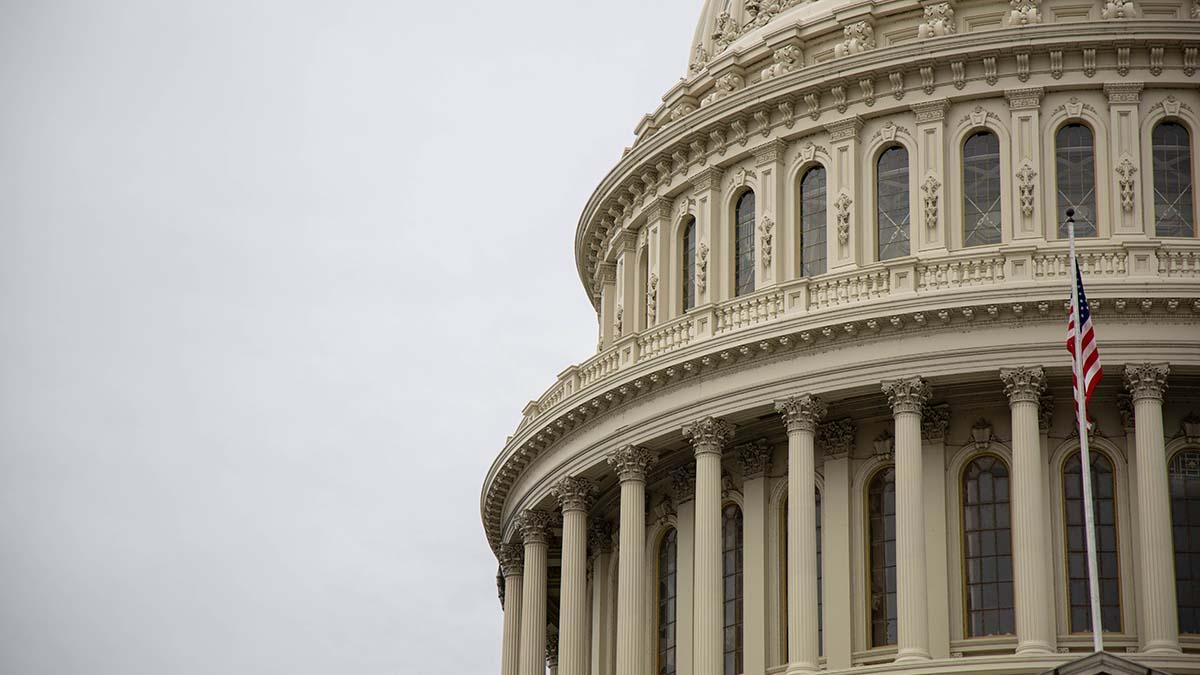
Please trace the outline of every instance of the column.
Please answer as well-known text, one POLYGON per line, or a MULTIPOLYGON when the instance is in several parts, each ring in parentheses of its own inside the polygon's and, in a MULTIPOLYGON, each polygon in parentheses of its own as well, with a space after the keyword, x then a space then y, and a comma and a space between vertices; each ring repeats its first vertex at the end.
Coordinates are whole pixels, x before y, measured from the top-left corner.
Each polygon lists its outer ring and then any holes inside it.
POLYGON ((1134 406, 1136 443, 1138 506, 1140 534, 1139 548, 1140 576, 1137 586, 1141 592, 1144 624, 1140 629, 1143 652, 1157 654, 1180 653, 1179 647, 1171 516, 1162 411, 1162 403, 1169 369, 1167 364, 1144 364, 1125 366, 1125 382, 1134 406))
POLYGON ((676 505, 677 532, 676 665, 676 675, 692 675, 694 659, 693 624, 695 511, 695 464, 688 464, 671 471, 672 494, 676 505))
POLYGON ((1018 642, 1016 652, 1020 654, 1049 654, 1055 651, 1055 632, 1051 604, 1046 600, 1054 596, 1045 561, 1051 553, 1044 547, 1047 540, 1047 506, 1044 501, 1045 463, 1042 453, 1039 423, 1040 400, 1046 384, 1042 367, 1022 367, 1001 370, 1000 376, 1010 403, 1012 436, 1012 474, 1010 503, 1013 547, 1015 622, 1018 642))
POLYGON ((723 621, 721 511, 721 458, 724 445, 733 437, 733 426, 723 420, 707 417, 682 428, 683 436, 691 440, 696 458, 695 538, 693 638, 695 675, 723 675, 723 621))
POLYGON ((765 438, 736 446, 735 450, 742 469, 743 485, 744 548, 743 600, 744 606, 744 675, 765 675, 767 664, 767 553, 766 520, 768 516, 766 477, 770 468, 771 448, 765 438))
POLYGON ((638 264, 636 253, 637 234, 627 229, 615 234, 612 247, 617 253, 616 271, 617 301, 615 337, 616 341, 632 335, 638 331, 640 318, 639 309, 641 302, 638 297, 639 291, 637 280, 638 264))
POLYGON ((617 472, 621 487, 619 540, 616 675, 644 675, 641 671, 642 642, 646 630, 642 620, 642 593, 645 564, 645 472, 657 459, 653 452, 640 446, 627 445, 611 453, 607 458, 610 466, 617 472))
POLYGON ((1058 220, 1054 217, 1046 218, 1047 225, 1043 226, 1042 205, 1049 204, 1053 214, 1054 194, 1053 189, 1046 189, 1049 174, 1042 168, 1040 131, 1040 100, 1043 94, 1042 87, 1010 89, 1004 92, 1009 105, 1010 116, 1012 172, 1016 179, 1015 186, 1010 192, 1010 202, 1007 208, 1012 214, 1013 231, 1012 236, 1013 240, 1046 238, 1055 236, 1058 220))
POLYGON ((827 405, 816 397, 806 394, 775 402, 775 409, 782 414, 788 433, 788 545, 787 556, 788 564, 787 587, 788 673, 808 673, 817 671, 819 655, 817 581, 815 488, 815 426, 827 412, 827 405))
POLYGON ((501 675, 519 675, 519 645, 522 598, 522 577, 524 560, 522 543, 501 544, 499 556, 504 582, 505 599, 504 606, 503 633, 501 668, 501 675))
POLYGON ((948 588, 948 537, 946 517, 946 466, 945 435, 950 419, 950 404, 925 405, 922 416, 923 490, 924 497, 926 574, 928 619, 929 651, 931 659, 945 659, 950 657, 950 624, 949 593, 958 592, 957 588, 948 588))
POLYGON ((651 279, 655 287, 653 293, 654 306, 650 311, 655 320, 650 325, 661 324, 675 317, 677 311, 675 297, 681 295, 678 280, 679 272, 672 263, 672 234, 673 200, 665 197, 656 197, 647 201, 644 211, 646 219, 647 241, 649 260, 648 268, 651 279))
POLYGON ((947 99, 921 102, 911 107, 916 120, 916 157, 912 158, 917 173, 921 207, 910 210, 915 216, 910 222, 912 251, 944 250, 949 246, 948 211, 945 197, 947 178, 945 174, 943 154, 945 150, 943 131, 945 115, 950 103, 947 99))
POLYGON ((592 632, 590 643, 591 657, 590 675, 611 675, 613 671, 612 653, 614 637, 609 630, 610 614, 613 610, 612 603, 612 590, 609 582, 611 558, 612 535, 609 523, 603 520, 593 521, 589 531, 589 545, 591 549, 593 581, 592 586, 591 620, 592 632))
POLYGON ((928 614, 926 574, 921 422, 922 410, 930 395, 930 388, 923 378, 913 377, 882 383, 882 390, 887 395, 893 412, 895 429, 897 586, 898 648, 896 663, 907 663, 929 659, 927 618, 928 614))
POLYGON ((602 262, 597 264, 593 290, 600 295, 600 328, 599 349, 603 350, 611 346, 614 341, 617 303, 616 268, 616 263, 602 262))
POLYGON ((846 418, 821 424, 817 430, 818 441, 825 456, 823 467, 822 518, 822 548, 823 624, 824 652, 827 670, 845 670, 851 668, 853 623, 851 612, 851 523, 852 476, 850 464, 850 454, 855 444, 855 427, 852 419, 846 418))
POLYGON ((567 477, 554 486, 552 493, 559 503, 563 514, 560 599, 559 597, 558 663, 561 675, 587 675, 588 658, 587 649, 586 547, 587 541, 587 511, 592 503, 595 487, 587 478, 567 477))
POLYGON ((1140 93, 1145 85, 1141 82, 1113 82, 1103 84, 1108 99, 1110 116, 1109 137, 1109 154, 1112 170, 1108 188, 1110 206, 1107 212, 1112 215, 1111 232, 1115 235, 1133 235, 1154 234, 1146 231, 1141 217, 1142 207, 1140 196, 1149 192, 1138 188, 1146 180, 1153 180, 1151 167, 1141 167, 1140 123, 1139 118, 1140 93))
POLYGON ((732 240, 724 224, 721 200, 721 183, 723 172, 719 167, 710 166, 696 174, 692 180, 693 194, 696 201, 697 233, 697 275, 696 306, 719 302, 728 296, 728 290, 732 285, 732 273, 726 259, 732 260, 731 246, 732 240), (709 252, 705 255, 701 255, 702 246, 709 252))
MULTIPOLYGON (((829 209, 827 232, 827 255, 829 272, 856 265, 860 259, 861 240, 860 223, 864 221, 856 215, 862 212, 860 195, 856 188, 861 172, 859 131, 864 123, 856 114, 825 126, 831 146, 831 166, 827 167, 829 202, 833 208, 829 209)), ((866 255, 864 259, 869 260, 873 259, 871 255, 866 255)))
POLYGON ((787 143, 781 140, 775 139, 754 148, 755 163, 759 177, 759 190, 756 198, 758 225, 758 255, 756 275, 756 288, 760 289, 780 283, 787 277, 785 264, 790 252, 794 250, 791 224, 793 220, 786 215, 787 194, 785 154, 787 143))
POLYGON ((524 570, 520 642, 519 675, 545 675, 547 608, 547 553, 552 517, 549 512, 538 510, 526 510, 521 513, 518 523, 524 542, 524 570))

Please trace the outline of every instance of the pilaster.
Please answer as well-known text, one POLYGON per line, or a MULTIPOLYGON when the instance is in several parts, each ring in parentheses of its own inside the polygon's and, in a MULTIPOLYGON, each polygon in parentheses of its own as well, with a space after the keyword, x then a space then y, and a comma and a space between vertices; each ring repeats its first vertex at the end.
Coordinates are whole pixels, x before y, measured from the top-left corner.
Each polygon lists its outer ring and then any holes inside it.
POLYGON ((948 242, 945 196, 946 192, 944 126, 949 103, 946 98, 921 103, 911 106, 916 122, 916 167, 920 198, 912 210, 911 226, 914 231, 913 237, 918 251, 946 250, 948 242))
POLYGON ((925 524, 924 539, 926 562, 925 573, 927 593, 929 648, 931 658, 944 659, 950 657, 950 622, 949 593, 953 591, 948 586, 948 537, 946 521, 946 504, 945 435, 950 422, 951 410, 948 404, 924 406, 922 414, 922 480, 925 524))
POLYGON ((824 652, 827 670, 843 670, 851 668, 853 623, 851 612, 851 503, 852 481, 850 453, 854 446, 854 426, 851 419, 827 422, 818 428, 818 439, 825 456, 823 466, 822 516, 822 597, 824 652))
POLYGON ((1041 206, 1045 198, 1041 193, 1046 187, 1047 173, 1042 165, 1040 126, 1040 104, 1044 89, 1038 87, 1011 89, 1004 92, 1009 104, 1011 139, 1010 154, 1014 179, 1008 208, 1012 214, 1013 231, 1012 240, 1045 238, 1045 231, 1042 225, 1043 215, 1041 206))
POLYGON ((706 280, 702 287, 697 285, 696 306, 723 301, 728 295, 726 288, 730 277, 729 262, 732 243, 732 236, 725 225, 724 206, 721 202, 721 181, 724 173, 719 167, 710 166, 696 174, 692 180, 693 194, 696 201, 697 231, 697 270, 706 280), (702 244, 709 251, 702 263, 700 252, 702 244))
POLYGON ((692 675, 694 671, 694 577, 695 533, 695 464, 686 464, 671 472, 672 495, 676 505, 677 540, 676 653, 676 675, 692 675))
POLYGON ((789 192, 786 187, 785 151, 788 143, 774 138, 753 150, 759 179, 758 214, 756 287, 760 289, 776 285, 785 280, 787 258, 794 248, 794 224, 788 210, 789 192))
POLYGON ((1111 163, 1111 183, 1108 190, 1110 197, 1109 212, 1112 216, 1113 235, 1152 235, 1143 221, 1140 200, 1145 191, 1139 188, 1143 180, 1152 180, 1149 169, 1141 166, 1141 149, 1139 112, 1140 94, 1144 85, 1140 82, 1110 82, 1103 85, 1109 104, 1109 156, 1111 163))
POLYGON ((616 308, 619 301, 617 295, 617 276, 615 263, 601 262, 597 266, 594 284, 600 295, 600 313, 599 320, 600 326, 599 349, 603 350, 611 346, 615 340, 616 308))
POLYGON ((827 168, 829 178, 827 196, 830 206, 827 233, 829 272, 855 266, 862 260, 861 243, 862 202, 858 190, 859 178, 862 172, 859 134, 864 121, 858 116, 851 116, 825 126, 829 134, 831 166, 827 168))
POLYGON ((615 634, 610 628, 613 622, 615 591, 609 580, 612 561, 612 534, 610 524, 602 520, 592 522, 588 535, 592 569, 591 631, 590 642, 590 675, 613 675, 615 665, 612 658, 615 648, 615 634))
POLYGON ((766 477, 770 467, 771 448, 764 438, 753 442, 736 446, 735 450, 743 472, 744 564, 743 585, 744 628, 744 675, 765 675, 767 666, 767 558, 766 523, 768 515, 768 492, 766 486, 766 477))
POLYGON ((646 233, 649 259, 648 268, 651 281, 656 287, 652 293, 654 305, 648 308, 648 314, 655 320, 646 322, 650 326, 666 321, 673 317, 671 300, 681 287, 672 275, 679 272, 671 272, 676 265, 671 265, 673 201, 667 198, 655 197, 646 210, 646 233))

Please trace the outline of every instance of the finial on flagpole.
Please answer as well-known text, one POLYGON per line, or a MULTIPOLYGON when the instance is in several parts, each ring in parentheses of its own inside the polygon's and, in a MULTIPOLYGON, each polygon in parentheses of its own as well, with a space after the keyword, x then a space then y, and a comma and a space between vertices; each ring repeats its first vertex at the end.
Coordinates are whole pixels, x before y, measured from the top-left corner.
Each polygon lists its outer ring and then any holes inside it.
POLYGON ((1067 208, 1066 211, 1066 215, 1068 219, 1073 219, 1074 213, 1075 215, 1075 210, 1072 208, 1067 208))

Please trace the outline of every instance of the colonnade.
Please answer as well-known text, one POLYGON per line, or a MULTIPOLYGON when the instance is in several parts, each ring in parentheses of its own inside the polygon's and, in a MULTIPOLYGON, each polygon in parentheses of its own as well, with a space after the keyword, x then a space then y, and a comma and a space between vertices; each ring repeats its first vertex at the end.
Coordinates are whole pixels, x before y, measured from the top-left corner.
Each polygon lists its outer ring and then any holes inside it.
MULTIPOLYGON (((561 675, 648 675, 652 669, 643 661, 656 627, 645 625, 646 523, 646 474, 657 460, 655 451, 629 444, 611 452, 606 459, 620 481, 620 518, 615 623, 615 667, 609 670, 606 647, 591 644, 613 615, 599 583, 590 601, 587 592, 588 511, 594 491, 592 483, 580 477, 565 477, 552 491, 562 511, 563 546, 556 670, 561 675)), ((705 417, 682 428, 693 449, 694 462, 675 470, 671 478, 690 506, 678 516, 679 545, 692 550, 693 567, 679 570, 679 673, 723 675, 721 457, 734 436, 734 426, 721 418, 705 417)), ((1018 367, 1000 371, 1012 418, 1011 522, 1017 654, 1053 654, 1056 650, 1055 613, 1044 486, 1049 478, 1039 433, 1039 404, 1046 386, 1042 367, 1018 367)), ((1123 376, 1135 413, 1139 543, 1140 635, 1143 653, 1179 654, 1168 484, 1162 413, 1168 366, 1148 363, 1128 366, 1123 376)), ((926 561, 922 414, 932 390, 921 376, 882 382, 893 415, 895 447, 898 639, 896 663, 917 663, 931 659, 926 561)), ((802 393, 774 403, 788 432, 788 464, 786 617, 788 675, 816 672, 820 666, 816 543, 815 464, 818 426, 828 407, 817 395, 802 393)), ((520 513, 518 527, 524 544, 505 544, 499 551, 506 595, 501 675, 544 675, 546 664, 547 544, 553 519, 549 511, 529 510, 520 513)), ((768 451, 739 445, 747 470, 744 492, 749 502, 759 494, 764 505, 768 451)), ((765 635, 765 582, 746 577, 746 634, 765 635)), ((761 562, 765 527, 747 512, 746 557, 761 562)), ((602 523, 590 527, 595 569, 607 569, 611 555, 602 523)), ((747 650, 744 673, 762 675, 767 667, 764 649, 747 650)), ((826 461, 825 480, 849 480, 844 452, 834 462, 826 461)), ((845 505, 826 502, 828 528, 848 525, 845 505)), ((826 625, 826 646, 838 639, 848 646, 850 625, 834 637, 826 625)), ((826 597, 849 596, 848 589, 827 589, 826 597)))

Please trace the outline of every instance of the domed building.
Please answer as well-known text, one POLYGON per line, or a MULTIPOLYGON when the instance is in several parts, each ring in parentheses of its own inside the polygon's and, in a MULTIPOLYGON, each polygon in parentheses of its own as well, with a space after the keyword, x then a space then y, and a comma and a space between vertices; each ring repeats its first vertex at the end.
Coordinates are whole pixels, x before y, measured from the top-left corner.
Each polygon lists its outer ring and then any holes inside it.
POLYGON ((499 560, 503 613, 502 675, 625 675, 758 675, 788 673, 1042 673, 1092 653, 1080 457, 1066 329, 1071 272, 1063 213, 1074 208, 1079 256, 1105 372, 1088 408, 1104 646, 1122 662, 1071 671, 1200 673, 1200 246, 1195 191, 1200 168, 1200 0, 705 1, 692 43, 688 72, 636 127, 636 140, 592 194, 578 224, 573 254, 598 322, 598 353, 565 369, 525 414, 485 477, 480 500, 484 531, 499 560))

